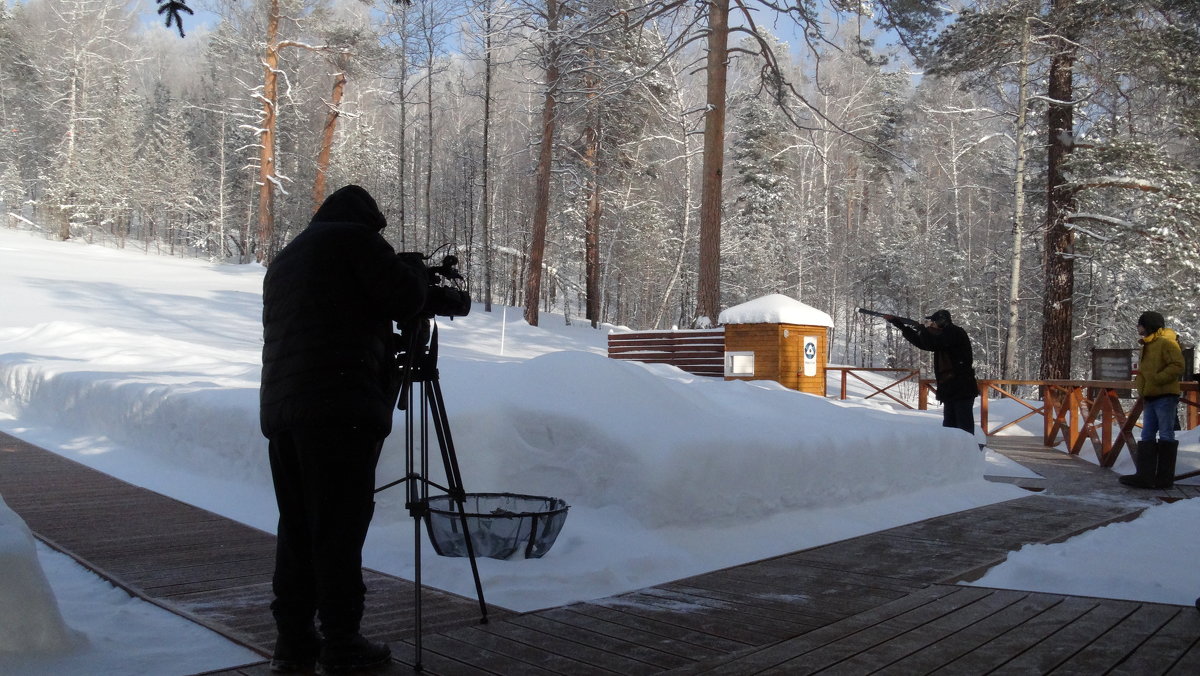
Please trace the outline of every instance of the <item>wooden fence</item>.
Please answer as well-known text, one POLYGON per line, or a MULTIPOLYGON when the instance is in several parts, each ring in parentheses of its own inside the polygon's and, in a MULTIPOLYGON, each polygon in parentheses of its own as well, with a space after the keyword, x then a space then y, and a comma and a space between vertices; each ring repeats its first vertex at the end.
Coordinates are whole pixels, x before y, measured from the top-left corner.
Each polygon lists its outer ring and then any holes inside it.
MULTIPOLYGON (((1071 454, 1079 454, 1087 441, 1091 444, 1102 467, 1113 467, 1123 448, 1134 449, 1137 445, 1133 434, 1142 413, 1142 399, 1121 397, 1135 387, 1132 381, 1012 380, 985 380, 979 380, 981 400, 980 426, 986 436, 995 435, 1035 415, 1042 416, 1043 444, 1052 447, 1063 441, 1071 454), (994 397, 1011 399, 1028 410, 1020 417, 992 427, 989 413, 990 403, 994 397), (1037 398, 1019 396, 1015 391, 1019 387, 1028 388, 1037 398)), ((1181 383, 1184 408, 1181 425, 1185 430, 1200 426, 1200 382, 1186 381, 1181 383)), ((922 378, 919 408, 927 408, 929 393, 935 391, 934 381, 922 378)))
POLYGON ((843 400, 847 399, 849 379, 853 378, 856 382, 865 385, 871 392, 862 398, 869 399, 878 395, 882 395, 903 406, 911 409, 915 406, 900 398, 894 393, 889 391, 905 383, 918 384, 920 380, 918 369, 891 368, 872 368, 837 366, 827 366, 825 370, 840 372, 840 390, 839 399, 843 400), (888 374, 896 378, 893 382, 882 387, 865 378, 862 374, 877 373, 888 374))
POLYGON ((702 330, 648 331, 622 334, 616 333, 608 335, 608 354, 610 358, 644 362, 669 364, 696 375, 720 377, 724 375, 724 356, 725 342, 723 329, 702 330))
MULTIPOLYGON (((986 436, 997 435, 1034 416, 1040 416, 1044 444, 1051 447, 1063 442, 1071 454, 1079 454, 1089 441, 1102 467, 1113 467, 1122 449, 1136 449, 1135 431, 1142 412, 1142 400, 1128 396, 1134 385, 1131 381, 1009 380, 978 380, 980 392, 980 427, 986 436), (993 424, 990 408, 992 401, 1008 399, 1026 409, 1020 416, 993 424), (1021 388, 1030 392, 1025 397, 1018 393, 1021 388)), ((920 384, 915 409, 928 410, 931 394, 936 394, 936 382, 931 379, 919 378, 917 370, 905 369, 843 367, 828 366, 828 370, 841 372, 840 399, 846 399, 850 378, 869 387, 866 399, 881 395, 907 408, 915 408, 912 404, 894 395, 891 390, 902 383, 916 381, 920 384), (897 379, 881 387, 862 376, 869 373, 887 374, 897 379)), ((1181 401, 1184 406, 1181 424, 1184 429, 1200 428, 1200 383, 1188 381, 1182 383, 1181 401)))

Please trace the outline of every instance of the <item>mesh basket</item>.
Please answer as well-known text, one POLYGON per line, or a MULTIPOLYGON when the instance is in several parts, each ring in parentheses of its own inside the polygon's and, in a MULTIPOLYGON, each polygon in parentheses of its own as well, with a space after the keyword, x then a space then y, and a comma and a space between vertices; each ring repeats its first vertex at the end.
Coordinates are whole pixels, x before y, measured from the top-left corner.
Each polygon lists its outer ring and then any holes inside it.
MULTIPOLYGON (((478 557, 508 559, 523 549, 525 558, 540 558, 552 547, 564 523, 569 506, 560 498, 501 493, 465 494, 464 506, 474 554, 478 557)), ((427 532, 438 555, 453 557, 464 557, 468 555, 457 504, 447 495, 429 497, 426 520, 427 532)))

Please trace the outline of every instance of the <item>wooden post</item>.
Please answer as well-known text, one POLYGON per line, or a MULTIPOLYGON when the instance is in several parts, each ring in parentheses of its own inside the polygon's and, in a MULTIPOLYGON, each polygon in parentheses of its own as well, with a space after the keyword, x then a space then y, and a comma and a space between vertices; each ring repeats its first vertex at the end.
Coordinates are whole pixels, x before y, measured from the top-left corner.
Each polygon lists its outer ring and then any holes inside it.
POLYGON ((1078 386, 1069 386, 1067 395, 1068 437, 1068 445, 1076 454, 1081 443, 1082 420, 1083 416, 1081 411, 1082 401, 1082 388, 1078 386))
POLYGON ((980 427, 986 439, 988 435, 989 399, 990 381, 984 380, 978 382, 980 393, 980 405, 981 409, 980 418, 980 427))
POLYGON ((1046 385, 1043 389, 1044 394, 1043 399, 1044 403, 1043 412, 1044 428, 1043 441, 1043 445, 1048 446, 1053 446, 1056 435, 1057 421, 1057 411, 1058 407, 1055 400, 1056 394, 1055 388, 1046 385))
POLYGON ((1184 425, 1186 429, 1194 429, 1200 426, 1200 383, 1192 382, 1186 382, 1182 384, 1183 391, 1181 399, 1185 402, 1185 418, 1184 425))
POLYGON ((1103 453, 1102 458, 1107 459, 1113 448, 1114 440, 1113 427, 1116 418, 1114 408, 1120 405, 1117 397, 1117 393, 1115 389, 1107 388, 1103 388, 1101 395, 1103 399, 1102 430, 1102 449, 1103 453))

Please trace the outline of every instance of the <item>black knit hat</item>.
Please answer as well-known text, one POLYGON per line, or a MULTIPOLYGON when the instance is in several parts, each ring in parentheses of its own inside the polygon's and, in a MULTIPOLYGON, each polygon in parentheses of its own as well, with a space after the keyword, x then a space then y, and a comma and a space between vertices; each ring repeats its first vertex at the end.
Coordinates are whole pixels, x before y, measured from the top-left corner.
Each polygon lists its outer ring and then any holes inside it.
POLYGON ((1165 319, 1160 313, 1152 311, 1148 311, 1141 314, 1138 320, 1137 324, 1145 328, 1148 334, 1165 327, 1165 319))
POLYGON ((939 326, 944 327, 952 323, 949 311, 945 309, 941 309, 926 317, 926 319, 932 321, 939 326))
POLYGON ((313 222, 350 222, 363 223, 381 231, 387 224, 386 219, 380 211, 374 198, 362 187, 355 185, 348 185, 339 189, 327 197, 313 217, 313 222))

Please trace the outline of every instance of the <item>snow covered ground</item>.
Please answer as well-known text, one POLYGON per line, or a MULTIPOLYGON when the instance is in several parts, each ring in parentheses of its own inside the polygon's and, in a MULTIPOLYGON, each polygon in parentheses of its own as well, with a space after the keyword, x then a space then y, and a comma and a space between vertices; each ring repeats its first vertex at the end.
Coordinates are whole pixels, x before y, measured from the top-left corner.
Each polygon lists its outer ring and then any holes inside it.
MULTIPOLYGON (((476 308, 470 316, 440 323, 441 383, 468 492, 516 492, 564 498, 572 508, 554 549, 540 560, 479 561, 488 602, 524 611, 615 593, 1028 494, 1010 485, 985 481, 984 475, 1028 475, 1028 471, 993 453, 980 454, 973 438, 941 427, 938 413, 898 410, 884 403, 841 402, 796 393, 768 383, 737 383, 694 377, 670 368, 609 360, 604 355, 606 333, 544 315, 541 329, 525 325, 518 310, 476 308)), ((45 239, 31 233, 0 230, 0 429, 86 465, 273 533, 276 516, 265 451, 257 421, 262 267, 217 265, 45 239)), ((38 555, 66 627, 49 647, 29 641, 0 648, 1 673, 194 673, 191 657, 217 659, 208 669, 244 664, 254 656, 236 645, 198 648, 206 630, 165 625, 159 638, 121 644, 86 614, 72 611, 74 599, 101 608, 116 604, 113 588, 93 577, 91 585, 72 585, 59 556, 40 548, 38 555), (156 652, 175 650, 165 663, 156 652)), ((1151 533, 1140 550, 1124 546, 1064 563, 1061 545, 1021 556, 1034 562, 1003 586, 1034 589, 1033 579, 1046 579, 1039 556, 1084 586, 1099 555, 1112 575, 1069 593, 1139 598, 1145 568, 1177 559, 1173 589, 1150 600, 1190 604, 1200 588, 1191 538, 1157 537, 1159 527, 1179 534, 1195 522, 1188 503, 1153 507, 1154 516, 1123 525, 1151 533)), ((364 554, 367 566, 403 576, 412 576, 412 527, 400 487, 382 493, 364 554)), ((473 598, 474 590, 466 560, 437 558, 425 543, 423 582, 473 598)), ((380 485, 404 475, 404 448, 397 435, 386 444, 378 474, 380 485)), ((27 621, 30 612, 7 604, 7 576, 0 576, 0 634, 27 621)), ((22 540, 21 524, 0 520, 0 543, 22 540)), ((1181 450, 1191 456, 1200 446, 1193 432, 1181 450)))

